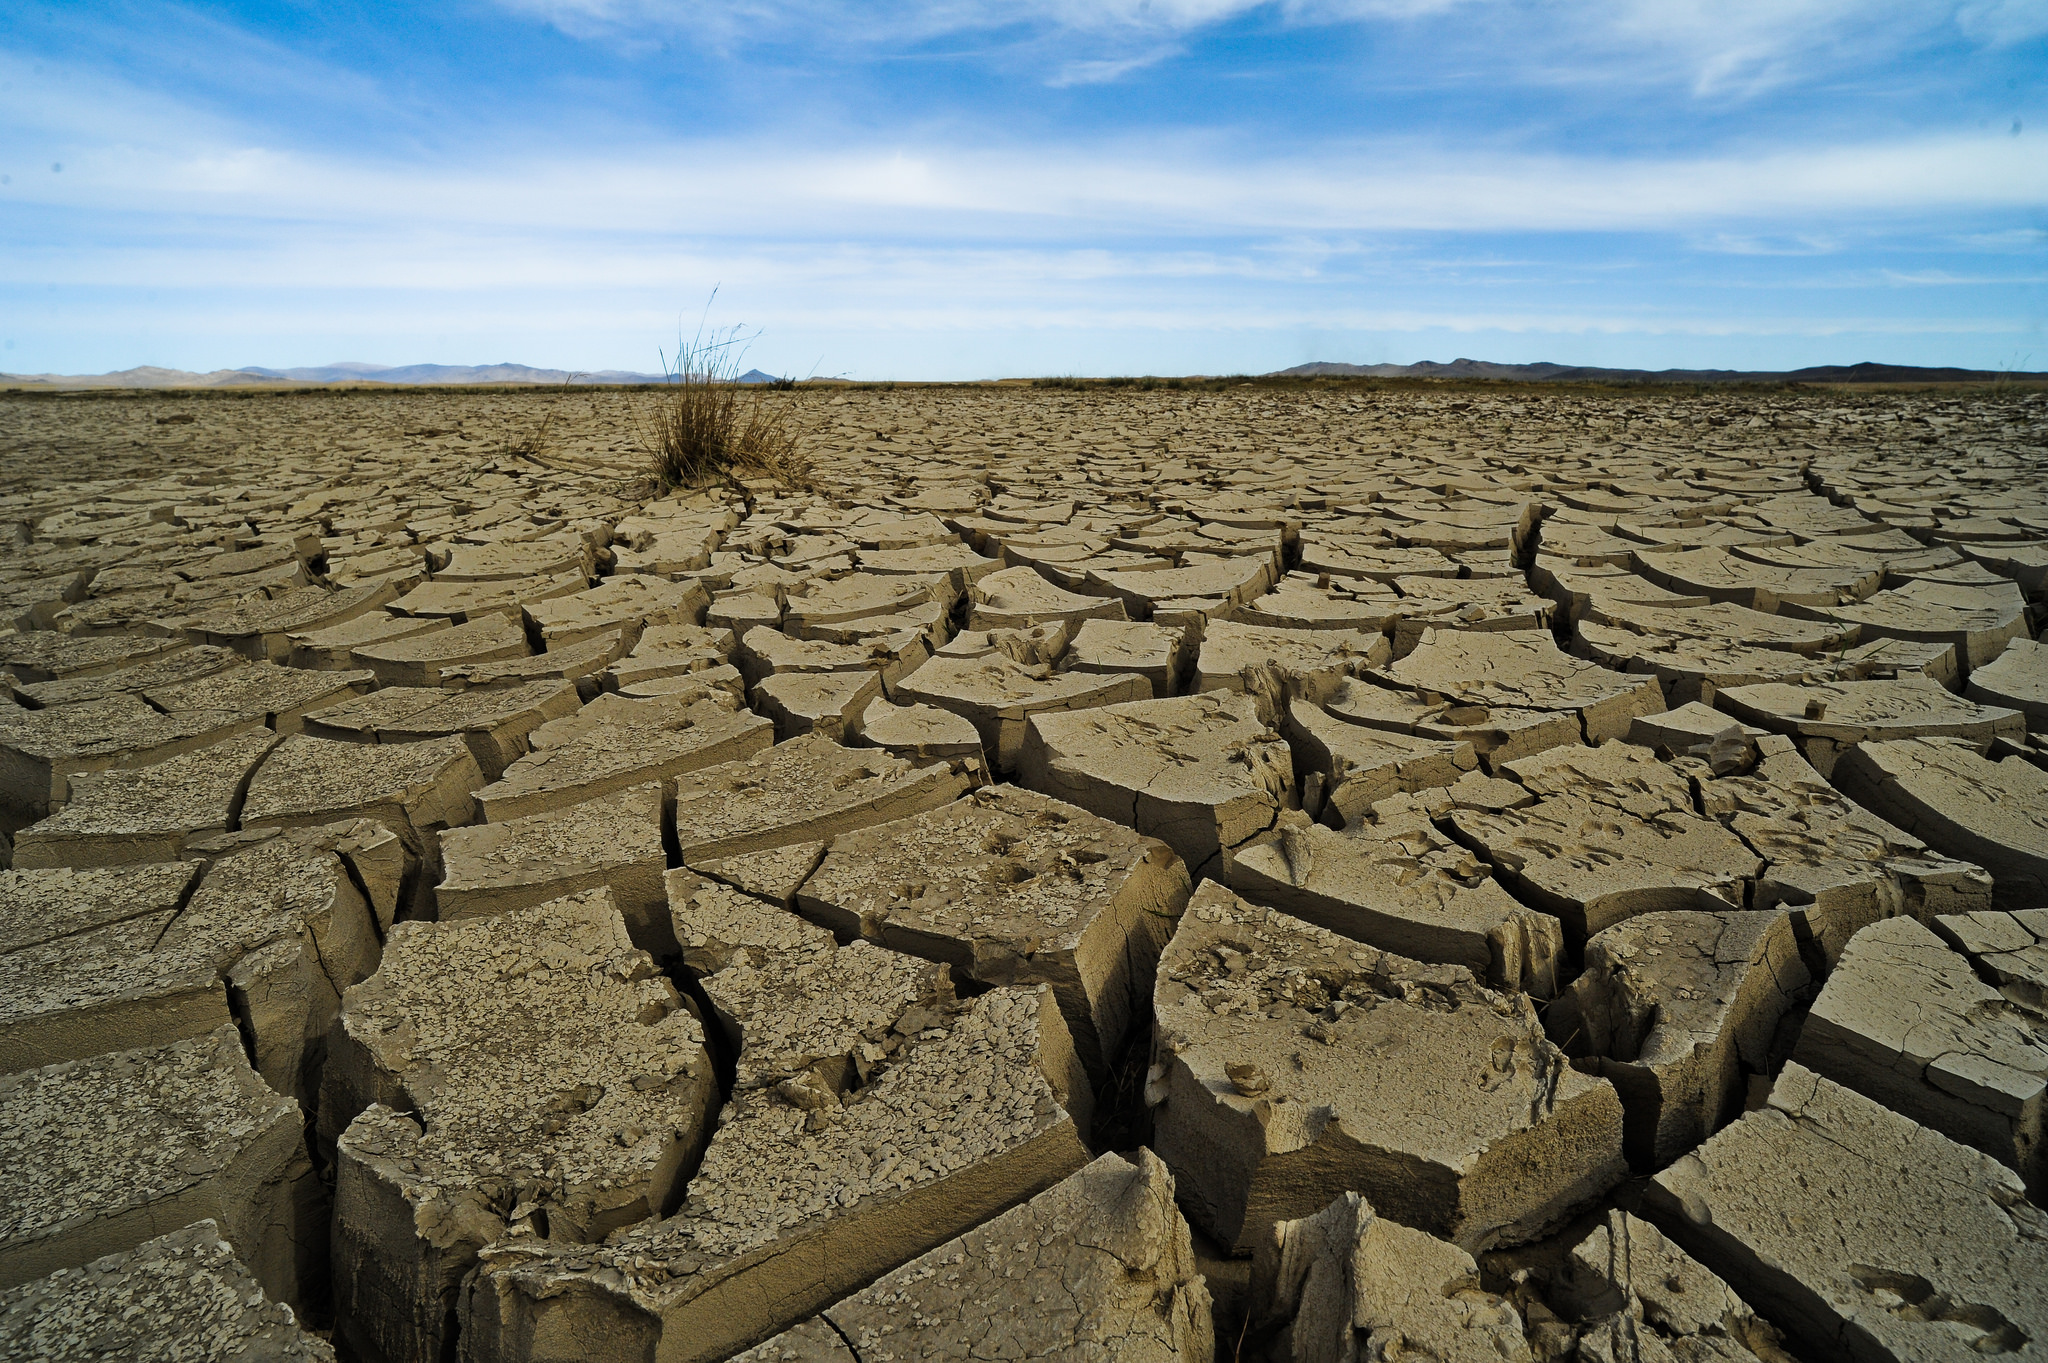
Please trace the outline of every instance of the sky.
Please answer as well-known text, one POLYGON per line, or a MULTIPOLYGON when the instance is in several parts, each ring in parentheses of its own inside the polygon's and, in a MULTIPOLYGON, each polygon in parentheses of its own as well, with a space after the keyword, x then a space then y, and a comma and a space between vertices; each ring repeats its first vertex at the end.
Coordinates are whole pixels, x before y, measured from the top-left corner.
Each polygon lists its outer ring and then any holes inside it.
POLYGON ((753 335, 745 362, 774 372, 869 379, 1264 372, 1309 361, 1451 360, 1767 369, 1862 361, 2048 371, 2048 0, 896 0, 452 0, 417 6, 326 0, 193 4, 12 1, 0 9, 0 372, 427 362, 650 371, 705 320, 753 335))

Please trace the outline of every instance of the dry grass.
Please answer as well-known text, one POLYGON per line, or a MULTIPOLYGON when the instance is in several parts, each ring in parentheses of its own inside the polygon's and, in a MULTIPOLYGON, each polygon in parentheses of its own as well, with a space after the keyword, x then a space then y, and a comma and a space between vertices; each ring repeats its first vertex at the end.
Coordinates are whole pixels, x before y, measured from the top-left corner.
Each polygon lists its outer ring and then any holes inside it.
POLYGON ((744 340, 736 327, 679 340, 674 364, 662 357, 669 384, 635 414, 642 441, 653 460, 655 479, 662 492, 747 478, 772 478, 792 487, 808 487, 811 477, 810 461, 801 453, 801 397, 774 395, 785 383, 746 385, 736 382, 744 354, 744 340))
POLYGON ((570 385, 575 381, 573 377, 564 382, 554 394, 545 400, 537 417, 524 423, 517 434, 512 434, 509 425, 499 439, 504 454, 537 459, 551 451, 554 444, 554 428, 562 401, 570 393, 570 385))

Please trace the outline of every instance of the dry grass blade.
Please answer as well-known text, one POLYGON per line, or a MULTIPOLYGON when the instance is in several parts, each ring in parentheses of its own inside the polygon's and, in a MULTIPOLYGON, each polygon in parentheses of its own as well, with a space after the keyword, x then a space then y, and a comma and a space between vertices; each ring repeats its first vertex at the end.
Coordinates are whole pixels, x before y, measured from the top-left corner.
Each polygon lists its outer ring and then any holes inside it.
POLYGON ((553 430, 562 400, 569 394, 571 386, 580 375, 573 375, 559 386, 553 395, 545 399, 538 419, 527 424, 521 433, 503 438, 502 449, 505 454, 517 457, 538 458, 549 451, 553 444, 553 430))
POLYGON ((638 416, 642 440, 653 459, 656 482, 663 492, 748 477, 771 477, 793 487, 809 486, 811 467, 799 448, 798 398, 771 396, 770 391, 784 385, 745 385, 737 381, 743 350, 737 327, 679 342, 674 365, 663 359, 669 383, 638 416))

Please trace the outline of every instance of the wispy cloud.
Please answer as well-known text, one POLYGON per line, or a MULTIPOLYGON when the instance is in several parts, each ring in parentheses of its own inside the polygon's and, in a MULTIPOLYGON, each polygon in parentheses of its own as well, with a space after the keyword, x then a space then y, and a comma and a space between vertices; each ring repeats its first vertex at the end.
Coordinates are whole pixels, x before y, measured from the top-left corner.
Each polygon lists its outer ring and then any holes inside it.
POLYGON ((352 17, 299 9, 261 32, 137 0, 162 28, 98 29, 83 11, 44 52, 0 27, 0 333, 11 369, 34 347, 104 351, 69 368, 122 367, 139 337, 164 337, 159 363, 301 362, 359 350, 395 359, 514 357, 586 367, 649 362, 617 337, 661 335, 718 280, 747 320, 839 353, 829 370, 934 374, 1246 368, 1305 337, 1452 335, 1495 357, 1638 362, 1653 337, 1673 364, 1845 359, 1814 338, 1922 338, 1883 353, 1948 361, 2041 333, 2048 162, 2009 122, 2040 119, 2019 77, 2048 22, 2048 3, 1921 4, 1918 0, 1452 0, 906 0, 900 5, 790 0, 506 0, 451 21, 423 57, 385 32, 356 43, 352 17), (1925 94, 1946 79, 1970 99, 1925 94))
POLYGON ((562 157, 524 147, 445 158, 298 148, 107 75, 0 61, 0 115, 17 131, 11 152, 33 166, 63 160, 64 174, 20 174, 5 201, 111 212, 151 211, 278 220, 536 228, 809 238, 889 232, 914 240, 950 235, 1037 238, 1099 232, 1189 238, 1211 234, 1358 231, 1686 231, 1727 252, 1825 249, 1828 220, 1993 209, 2048 210, 2048 162, 2029 141, 1983 131, 1656 156, 1587 155, 1444 142, 1419 134, 1352 144, 1334 137, 1286 150, 1221 134, 1188 132, 1017 142, 993 134, 907 137, 891 143, 858 136, 801 150, 751 137, 669 139, 562 157))
POLYGON ((634 41, 650 29, 702 36, 720 47, 809 35, 835 46, 868 51, 959 35, 1025 44, 1048 54, 1062 72, 1086 69, 1098 83, 1156 64, 1120 53, 1076 55, 1074 50, 1164 36, 1190 38, 1228 23, 1258 18, 1280 27, 1374 26, 1418 31, 1460 58, 1453 66, 1470 70, 1476 61, 1529 81, 1601 79, 1626 83, 1681 82, 1701 97, 1744 97, 1938 43, 2008 46, 2048 33, 2048 5, 2039 0, 1656 0, 906 0, 902 3, 834 3, 830 0, 497 0, 507 10, 539 19, 580 38, 634 41))
POLYGON ((1801 257, 1829 255, 1841 250, 1841 242, 1835 237, 1809 234, 1795 234, 1770 236, 1749 234, 1717 233, 1702 237, 1692 237, 1694 249, 1732 255, 1801 257))
POLYGON ((1052 88, 1063 88, 1112 82, 1134 71, 1141 70, 1177 55, 1182 50, 1176 46, 1164 46, 1130 57, 1069 62, 1046 82, 1052 88))

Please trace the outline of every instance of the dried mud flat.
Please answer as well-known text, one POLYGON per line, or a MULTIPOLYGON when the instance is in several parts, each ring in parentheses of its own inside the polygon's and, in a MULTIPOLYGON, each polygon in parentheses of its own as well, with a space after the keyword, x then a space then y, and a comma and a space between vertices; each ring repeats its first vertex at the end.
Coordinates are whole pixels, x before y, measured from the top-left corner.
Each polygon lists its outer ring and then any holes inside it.
POLYGON ((909 388, 805 395, 817 484, 653 496, 624 393, 0 397, 0 790, 9 867, 0 877, 0 1349, 10 1357, 759 1360, 927 1358, 1733 1360, 2048 1357, 2048 648, 2048 402, 2019 393, 1634 392, 1336 387, 1205 392, 909 388))

